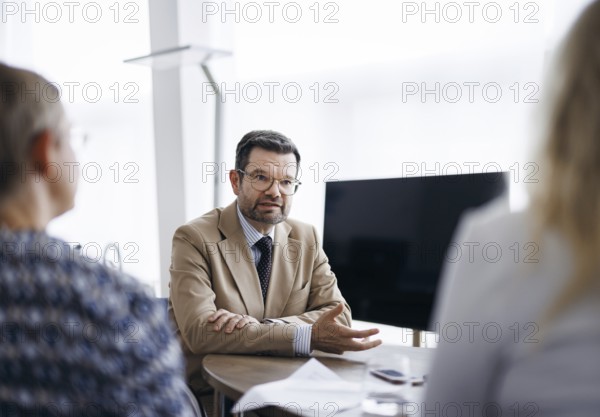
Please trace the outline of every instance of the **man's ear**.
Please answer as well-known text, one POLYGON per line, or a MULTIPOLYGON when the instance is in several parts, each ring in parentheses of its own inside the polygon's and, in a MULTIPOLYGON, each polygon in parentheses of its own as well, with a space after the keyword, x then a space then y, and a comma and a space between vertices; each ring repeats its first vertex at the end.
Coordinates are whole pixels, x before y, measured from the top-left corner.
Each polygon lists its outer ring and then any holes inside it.
POLYGON ((45 174, 54 160, 55 150, 56 152, 53 134, 47 129, 36 135, 32 143, 31 160, 35 169, 39 171, 43 174, 45 174))
POLYGON ((229 175, 230 182, 234 193, 235 195, 239 195, 240 177, 239 173, 235 170, 230 170, 229 175))

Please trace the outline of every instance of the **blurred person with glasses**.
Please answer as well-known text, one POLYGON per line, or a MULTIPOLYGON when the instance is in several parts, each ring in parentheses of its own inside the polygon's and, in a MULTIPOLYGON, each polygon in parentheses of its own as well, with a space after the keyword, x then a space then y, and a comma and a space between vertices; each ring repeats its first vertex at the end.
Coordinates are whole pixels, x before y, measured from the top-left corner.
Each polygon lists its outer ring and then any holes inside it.
POLYGON ((367 340, 378 330, 372 329, 361 331, 351 329, 351 312, 338 288, 336 278, 321 247, 314 227, 288 218, 294 196, 301 184, 298 178, 300 155, 294 143, 282 134, 271 131, 252 131, 244 136, 237 145, 235 167, 228 176, 237 200, 225 208, 218 208, 178 228, 173 239, 169 307, 169 313, 186 354, 188 381, 198 396, 210 393, 209 389, 201 374, 203 356, 210 353, 262 354, 284 356, 308 356, 313 349, 335 353, 370 349, 380 344, 379 340, 367 340))
POLYGON ((80 416, 89 414, 112 416, 198 416, 200 411, 185 382, 183 356, 162 309, 150 289, 133 279, 82 255, 66 242, 48 235, 46 231, 48 222, 73 208, 78 177, 67 170, 76 162, 71 142, 69 124, 55 85, 34 72, 0 64, 0 415, 29 416, 80 416))

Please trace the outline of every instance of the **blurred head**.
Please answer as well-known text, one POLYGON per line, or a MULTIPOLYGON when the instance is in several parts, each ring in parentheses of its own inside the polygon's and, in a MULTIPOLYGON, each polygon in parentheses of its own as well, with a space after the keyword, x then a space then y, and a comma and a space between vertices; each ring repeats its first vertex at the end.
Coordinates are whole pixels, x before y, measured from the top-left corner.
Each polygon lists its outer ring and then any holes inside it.
POLYGON ((51 211, 52 217, 58 216, 73 206, 77 180, 67 174, 68 162, 74 162, 75 158, 69 140, 69 125, 60 101, 60 93, 55 86, 34 72, 8 66, 0 63, 0 208, 23 196, 27 190, 35 189, 37 194, 43 194, 43 202, 51 211))
POLYGON ((245 135, 237 145, 235 170, 230 172, 230 180, 241 212, 257 230, 264 232, 274 225, 285 220, 289 213, 296 188, 300 159, 300 154, 292 141, 280 133, 269 131, 254 131, 245 135))
POLYGON ((598 278, 600 245, 600 14, 600 1, 595 1, 585 9, 568 35, 559 57, 549 121, 541 168, 543 179, 532 197, 533 206, 542 227, 558 229, 572 243, 576 268, 573 281, 557 305, 559 310, 580 295, 598 278))

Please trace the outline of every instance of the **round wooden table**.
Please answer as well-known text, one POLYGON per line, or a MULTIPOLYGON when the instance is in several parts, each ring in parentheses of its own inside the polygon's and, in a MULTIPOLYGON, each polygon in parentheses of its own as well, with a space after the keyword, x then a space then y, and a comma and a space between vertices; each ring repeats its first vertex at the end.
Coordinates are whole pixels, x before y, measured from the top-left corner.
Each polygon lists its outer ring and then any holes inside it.
MULTIPOLYGON (((283 357, 218 354, 208 354, 203 361, 203 375, 208 384, 215 389, 215 417, 223 416, 223 395, 237 401, 247 391, 255 385, 271 382, 287 378, 311 358, 297 358, 283 357)), ((431 357, 432 349, 383 345, 377 348, 364 352, 348 352, 343 355, 333 355, 317 352, 313 356, 345 380, 350 381, 361 381, 365 376, 365 364, 373 355, 382 357, 399 353, 407 355, 411 360, 411 367, 415 373, 425 374, 431 357)))

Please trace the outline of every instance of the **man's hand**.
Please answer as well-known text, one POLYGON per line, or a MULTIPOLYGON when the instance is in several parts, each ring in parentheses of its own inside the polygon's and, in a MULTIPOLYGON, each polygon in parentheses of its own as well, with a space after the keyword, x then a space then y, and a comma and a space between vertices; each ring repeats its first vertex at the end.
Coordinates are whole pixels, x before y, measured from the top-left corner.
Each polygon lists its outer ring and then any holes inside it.
POLYGON ((236 328, 240 329, 244 327, 250 323, 261 323, 256 319, 247 315, 243 315, 232 313, 227 310, 223 309, 219 309, 208 318, 208 322, 213 323, 214 321, 214 330, 219 331, 223 328, 225 333, 232 333, 236 328))
POLYGON ((343 312, 343 304, 340 303, 334 308, 322 314, 312 327, 311 338, 311 350, 315 349, 330 353, 341 354, 345 351, 358 351, 367 350, 380 345, 383 342, 379 339, 371 341, 367 338, 380 332, 378 329, 358 330, 354 330, 348 327, 335 322, 335 318, 343 312))

